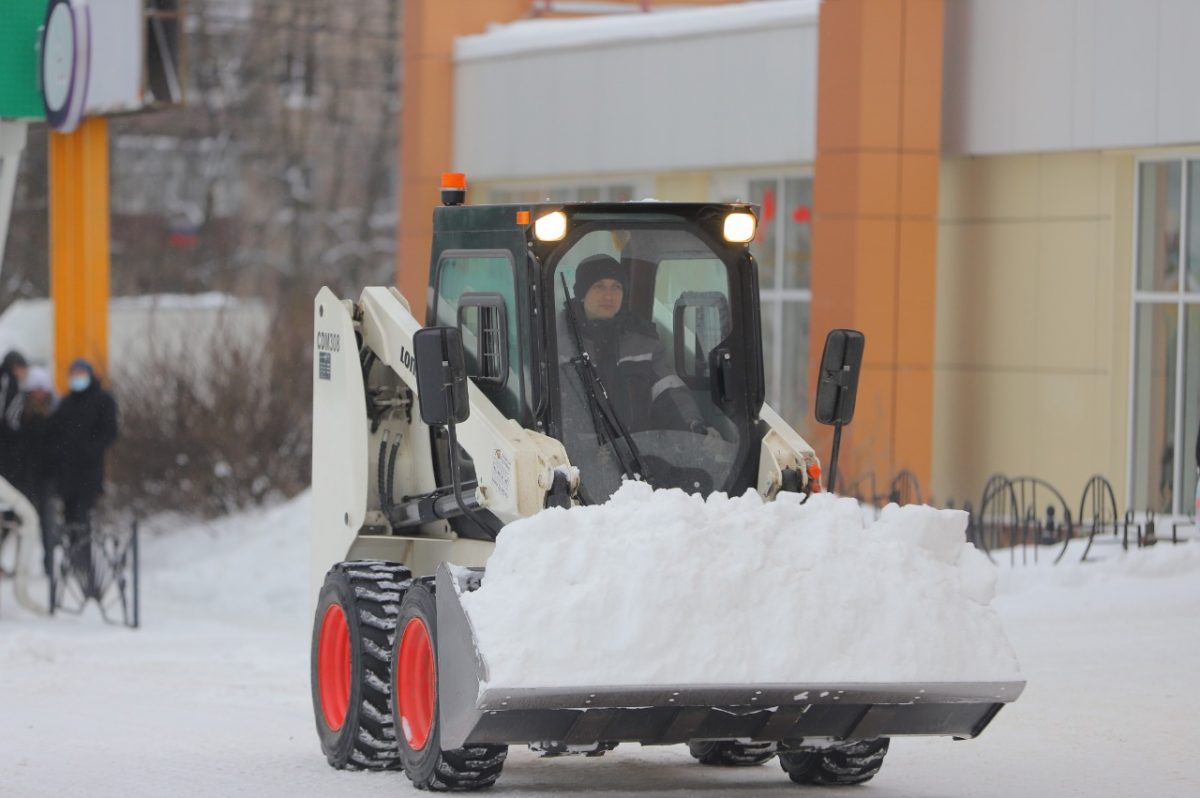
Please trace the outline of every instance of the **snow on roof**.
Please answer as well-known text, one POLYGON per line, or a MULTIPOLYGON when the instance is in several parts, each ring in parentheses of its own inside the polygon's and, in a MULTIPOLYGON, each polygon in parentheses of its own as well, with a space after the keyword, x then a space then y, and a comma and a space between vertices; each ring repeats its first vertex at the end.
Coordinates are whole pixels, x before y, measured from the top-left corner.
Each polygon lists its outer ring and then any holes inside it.
POLYGON ((218 292, 206 292, 197 294, 159 294, 113 297, 110 302, 110 309, 116 311, 137 310, 206 311, 252 307, 264 304, 261 299, 237 297, 218 292))
MULTIPOLYGON (((259 298, 243 298, 216 292, 196 294, 158 294, 109 298, 109 342, 112 352, 146 343, 148 326, 152 321, 157 325, 155 337, 161 341, 164 335, 203 337, 204 332, 220 325, 249 329, 246 325, 265 325, 270 311, 265 301, 259 298)), ((0 312, 0 354, 14 348, 20 351, 33 363, 46 364, 53 362, 53 308, 50 298, 18 298, 0 312)))
MULTIPOLYGON (((162 310, 207 312, 219 310, 248 309, 258 309, 265 305, 261 299, 237 297, 218 292, 206 292, 195 294, 155 294, 111 297, 109 304, 110 312, 147 311, 162 310)), ((14 320, 31 316, 39 316, 50 313, 51 301, 48 297, 36 298, 25 298, 14 300, 0 315, 0 329, 14 320)))
POLYGON ((820 0, 754 0, 726 6, 626 14, 574 19, 535 19, 494 26, 487 33, 457 38, 455 45, 455 60, 459 62, 509 56, 527 52, 577 48, 581 46, 642 40, 669 39, 737 30, 769 28, 788 23, 817 23, 820 0))

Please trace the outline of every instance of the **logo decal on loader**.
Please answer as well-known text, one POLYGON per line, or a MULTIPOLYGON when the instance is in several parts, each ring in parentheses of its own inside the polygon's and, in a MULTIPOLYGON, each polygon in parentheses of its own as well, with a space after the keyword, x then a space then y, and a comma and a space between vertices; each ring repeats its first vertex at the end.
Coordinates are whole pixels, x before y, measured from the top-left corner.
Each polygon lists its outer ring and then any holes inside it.
POLYGON ((399 359, 401 364, 411 373, 415 374, 415 357, 402 345, 399 352, 399 359))
POLYGON ((324 332, 318 332, 316 343, 318 351, 327 352, 336 352, 340 351, 340 335, 336 333, 324 332))

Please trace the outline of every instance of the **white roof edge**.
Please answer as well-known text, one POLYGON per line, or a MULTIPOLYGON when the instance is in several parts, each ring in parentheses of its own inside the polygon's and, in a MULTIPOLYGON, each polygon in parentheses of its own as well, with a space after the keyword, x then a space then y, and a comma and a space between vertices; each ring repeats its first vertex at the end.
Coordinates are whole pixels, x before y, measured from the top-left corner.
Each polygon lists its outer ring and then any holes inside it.
POLYGON ((612 44, 665 39, 776 27, 782 24, 815 25, 818 19, 820 0, 752 0, 730 5, 645 14, 637 13, 568 19, 547 19, 525 20, 495 27, 486 33, 458 38, 455 42, 454 61, 461 62, 498 58, 530 52, 574 49, 582 46, 612 44))

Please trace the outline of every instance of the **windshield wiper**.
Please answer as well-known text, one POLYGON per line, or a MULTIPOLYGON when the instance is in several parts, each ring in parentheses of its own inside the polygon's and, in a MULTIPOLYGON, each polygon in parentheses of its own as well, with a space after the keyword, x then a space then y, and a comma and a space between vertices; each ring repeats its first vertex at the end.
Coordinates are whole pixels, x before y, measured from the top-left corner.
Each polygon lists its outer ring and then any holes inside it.
POLYGON ((611 400, 595 365, 585 347, 569 289, 564 274, 560 273, 565 297, 564 308, 569 326, 576 344, 577 354, 571 361, 580 377, 593 418, 593 425, 598 435, 610 442, 625 475, 631 479, 650 480, 637 448, 628 430, 613 407, 611 400), (623 438, 629 453, 623 452, 617 442, 617 438, 623 438))

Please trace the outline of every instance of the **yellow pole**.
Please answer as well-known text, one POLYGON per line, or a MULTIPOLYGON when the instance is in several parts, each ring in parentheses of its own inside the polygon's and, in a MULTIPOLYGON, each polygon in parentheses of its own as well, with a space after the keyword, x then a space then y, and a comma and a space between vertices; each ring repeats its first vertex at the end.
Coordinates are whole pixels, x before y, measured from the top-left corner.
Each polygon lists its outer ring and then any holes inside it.
POLYGON ((86 120, 71 134, 49 133, 49 184, 50 282, 54 324, 54 375, 59 391, 65 390, 67 368, 76 357, 88 358, 100 374, 107 374, 108 332, 108 309, 110 285, 109 174, 108 126, 106 118, 94 117, 86 120))

